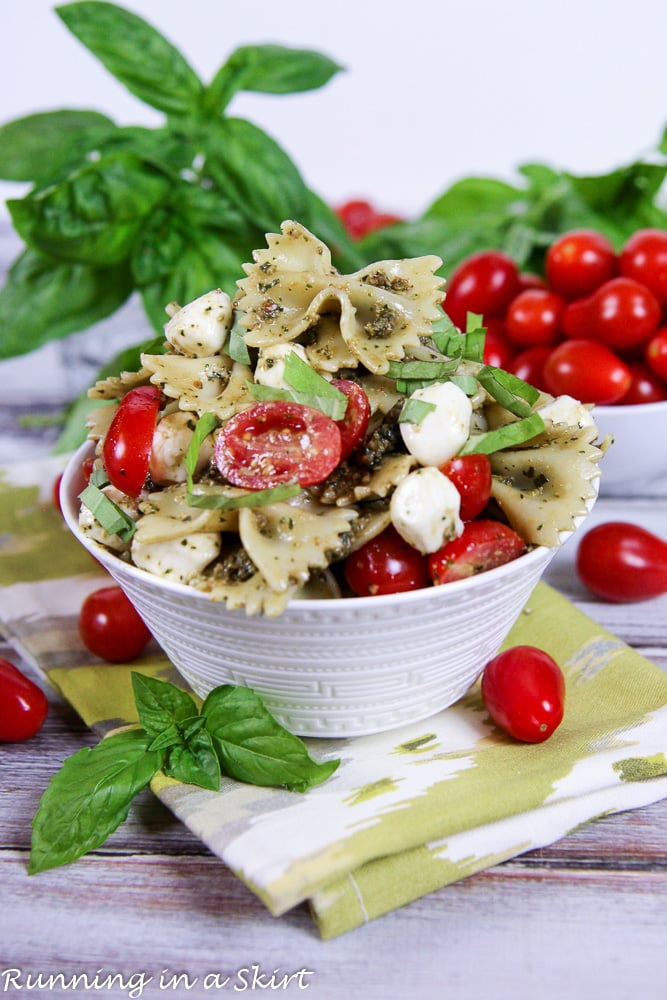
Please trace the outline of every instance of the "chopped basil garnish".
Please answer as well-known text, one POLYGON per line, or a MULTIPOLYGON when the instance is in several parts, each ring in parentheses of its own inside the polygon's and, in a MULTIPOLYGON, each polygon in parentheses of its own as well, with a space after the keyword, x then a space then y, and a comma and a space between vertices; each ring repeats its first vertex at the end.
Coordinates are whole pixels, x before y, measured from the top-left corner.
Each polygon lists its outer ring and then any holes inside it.
POLYGON ((472 435, 460 451, 462 455, 479 453, 490 454, 499 450, 526 442, 544 430, 544 421, 538 413, 533 413, 529 416, 479 435, 472 435))
POLYGON ((101 489, 92 482, 93 477, 91 475, 91 481, 79 496, 79 500, 90 512, 104 530, 111 535, 116 535, 123 541, 130 541, 136 529, 135 521, 113 501, 103 493, 101 489))
POLYGON ((187 479, 187 490, 189 494, 192 490, 193 486, 193 478, 200 450, 204 441, 215 427, 217 423, 216 415, 210 412, 205 412, 198 421, 195 427, 192 438, 188 447, 185 457, 185 464, 187 479))
POLYGON ((235 318, 224 347, 225 353, 234 361, 249 365, 251 361, 249 351, 244 339, 245 333, 245 329, 242 325, 239 318, 239 313, 235 311, 235 318))
POLYGON ((264 489, 239 493, 229 493, 221 492, 221 488, 216 488, 209 490, 204 490, 200 487, 201 492, 188 492, 187 497, 188 506, 216 510, 231 510, 246 507, 259 507, 290 498, 298 494, 302 489, 296 481, 292 480, 287 483, 264 489))
POLYGON ((511 373, 499 368, 488 365, 480 370, 477 377, 480 383, 494 399, 506 409, 518 416, 523 417, 530 416, 533 404, 539 399, 540 395, 538 390, 511 373))
POLYGON ((316 372, 294 351, 290 351, 284 361, 285 380, 291 388, 285 389, 266 386, 256 383, 249 383, 248 387, 253 398, 259 401, 290 401, 319 410, 335 421, 343 419, 347 408, 347 396, 316 372))
POLYGON ((399 416, 399 423, 405 423, 420 424, 429 412, 433 412, 436 408, 435 404, 422 400, 410 398, 405 403, 399 416))
POLYGON ((460 332, 446 314, 433 324, 432 340, 440 352, 450 357, 456 357, 477 362, 483 362, 484 340, 486 331, 482 324, 482 317, 475 314, 469 313, 467 317, 466 333, 460 332))

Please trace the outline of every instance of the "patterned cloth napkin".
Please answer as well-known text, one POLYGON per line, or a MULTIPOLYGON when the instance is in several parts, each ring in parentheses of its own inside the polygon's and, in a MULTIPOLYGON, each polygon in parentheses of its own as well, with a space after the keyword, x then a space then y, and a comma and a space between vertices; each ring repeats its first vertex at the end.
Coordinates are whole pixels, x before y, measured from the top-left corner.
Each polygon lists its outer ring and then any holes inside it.
MULTIPOLYGON (((329 781, 303 795, 226 781, 219 792, 210 792, 159 776, 152 785, 160 799, 278 915, 307 899, 322 937, 331 938, 440 887, 529 850, 552 843, 582 823, 609 813, 639 807, 667 796, 667 674, 590 620, 548 585, 539 584, 505 644, 532 643, 550 652, 563 667, 567 682, 566 714, 560 729, 544 744, 519 744, 500 733, 486 715, 477 684, 460 703, 426 721, 388 733, 363 738, 307 741, 311 752, 318 759, 341 757, 341 767, 329 781)), ((73 706, 92 729, 101 734, 136 718, 129 679, 133 669, 178 683, 175 669, 157 648, 130 665, 103 665, 82 647, 75 623, 84 596, 109 580, 69 534, 49 498, 58 466, 52 459, 6 468, 0 479, 0 627, 26 661, 32 663, 73 706)))

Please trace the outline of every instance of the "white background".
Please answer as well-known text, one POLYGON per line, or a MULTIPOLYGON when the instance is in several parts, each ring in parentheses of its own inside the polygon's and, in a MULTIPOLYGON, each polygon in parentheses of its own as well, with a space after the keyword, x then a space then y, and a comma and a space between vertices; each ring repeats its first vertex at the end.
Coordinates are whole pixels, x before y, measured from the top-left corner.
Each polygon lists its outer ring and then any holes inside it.
MULTIPOLYGON (((269 41, 321 50, 346 67, 322 90, 295 96, 239 96, 231 106, 231 113, 249 117, 272 134, 289 152, 312 187, 333 204, 354 196, 367 196, 386 209, 411 214, 421 211, 453 180, 471 173, 513 178, 516 165, 536 159, 580 173, 605 171, 656 148, 667 120, 666 62, 667 12, 666 0, 456 0, 384 0, 130 0, 124 5, 151 22, 176 44, 206 81, 237 45, 269 41)), ((56 107, 91 107, 105 112, 121 124, 157 124, 161 117, 130 96, 65 28, 48 0, 0 0, 3 22, 0 67, 0 121, 56 107)), ((0 200, 23 191, 18 185, 0 184, 0 200)))

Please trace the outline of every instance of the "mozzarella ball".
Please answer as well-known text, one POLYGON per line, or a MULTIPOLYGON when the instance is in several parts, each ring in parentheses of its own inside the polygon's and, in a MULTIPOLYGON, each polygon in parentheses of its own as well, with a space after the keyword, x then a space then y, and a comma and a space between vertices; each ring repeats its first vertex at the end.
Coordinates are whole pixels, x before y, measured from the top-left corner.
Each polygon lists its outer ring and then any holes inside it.
POLYGON ((254 376, 256 382, 262 385, 273 388, 286 389, 290 388, 285 379, 285 361, 291 352, 296 353, 303 361, 308 362, 305 350, 300 344, 283 343, 260 349, 254 376))
POLYGON ((456 455, 469 438, 472 414, 472 404, 464 392, 454 382, 437 382, 416 391, 409 398, 433 404, 435 409, 427 413, 419 423, 400 423, 401 434, 408 450, 422 466, 439 466, 456 455))
POLYGON ((232 324, 233 309, 229 295, 218 289, 206 293, 178 310, 165 325, 165 337, 172 347, 179 353, 192 358, 207 357, 220 353, 232 324))
MULTIPOLYGON (((193 427, 197 416, 188 412, 178 411, 167 415, 158 422, 153 436, 151 453, 149 463, 149 471, 152 481, 159 485, 167 485, 185 482, 187 477, 185 463, 185 457, 193 435, 193 427)), ((196 471, 200 471, 209 460, 212 454, 212 445, 208 439, 202 445, 198 458, 196 471)))
POLYGON ((393 525, 406 542, 423 554, 435 552, 448 541, 460 535, 464 529, 460 516, 460 494, 452 482, 435 467, 423 467, 412 472, 400 482, 393 493, 390 505, 390 512, 393 525))

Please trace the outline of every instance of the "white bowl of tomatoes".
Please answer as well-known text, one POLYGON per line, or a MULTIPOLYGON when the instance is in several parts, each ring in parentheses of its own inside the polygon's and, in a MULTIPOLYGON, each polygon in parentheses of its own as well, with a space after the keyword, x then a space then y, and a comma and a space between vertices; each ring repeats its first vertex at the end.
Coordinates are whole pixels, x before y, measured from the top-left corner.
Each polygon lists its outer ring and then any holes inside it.
POLYGON ((539 388, 556 395, 566 393, 596 407, 595 418, 602 434, 607 434, 612 442, 602 466, 601 494, 629 494, 643 492, 667 474, 667 450, 661 444, 667 429, 667 230, 647 229, 634 232, 618 250, 602 233, 582 228, 560 236, 546 251, 543 276, 523 273, 507 254, 493 250, 479 252, 466 259, 451 273, 444 307, 454 322, 461 327, 468 312, 483 314, 487 330, 485 360, 510 371, 539 388))
POLYGON ((69 529, 121 586, 185 681, 203 698, 211 688, 224 683, 250 686, 258 692, 276 718, 297 735, 316 737, 352 737, 393 729, 432 716, 461 698, 499 649, 557 549, 539 546, 500 566, 458 581, 403 592, 364 597, 327 597, 292 600, 280 616, 247 616, 243 610, 227 610, 224 605, 187 585, 156 576, 116 556, 82 530, 79 523, 80 499, 94 446, 88 442, 70 459, 61 484, 61 505, 69 529))

